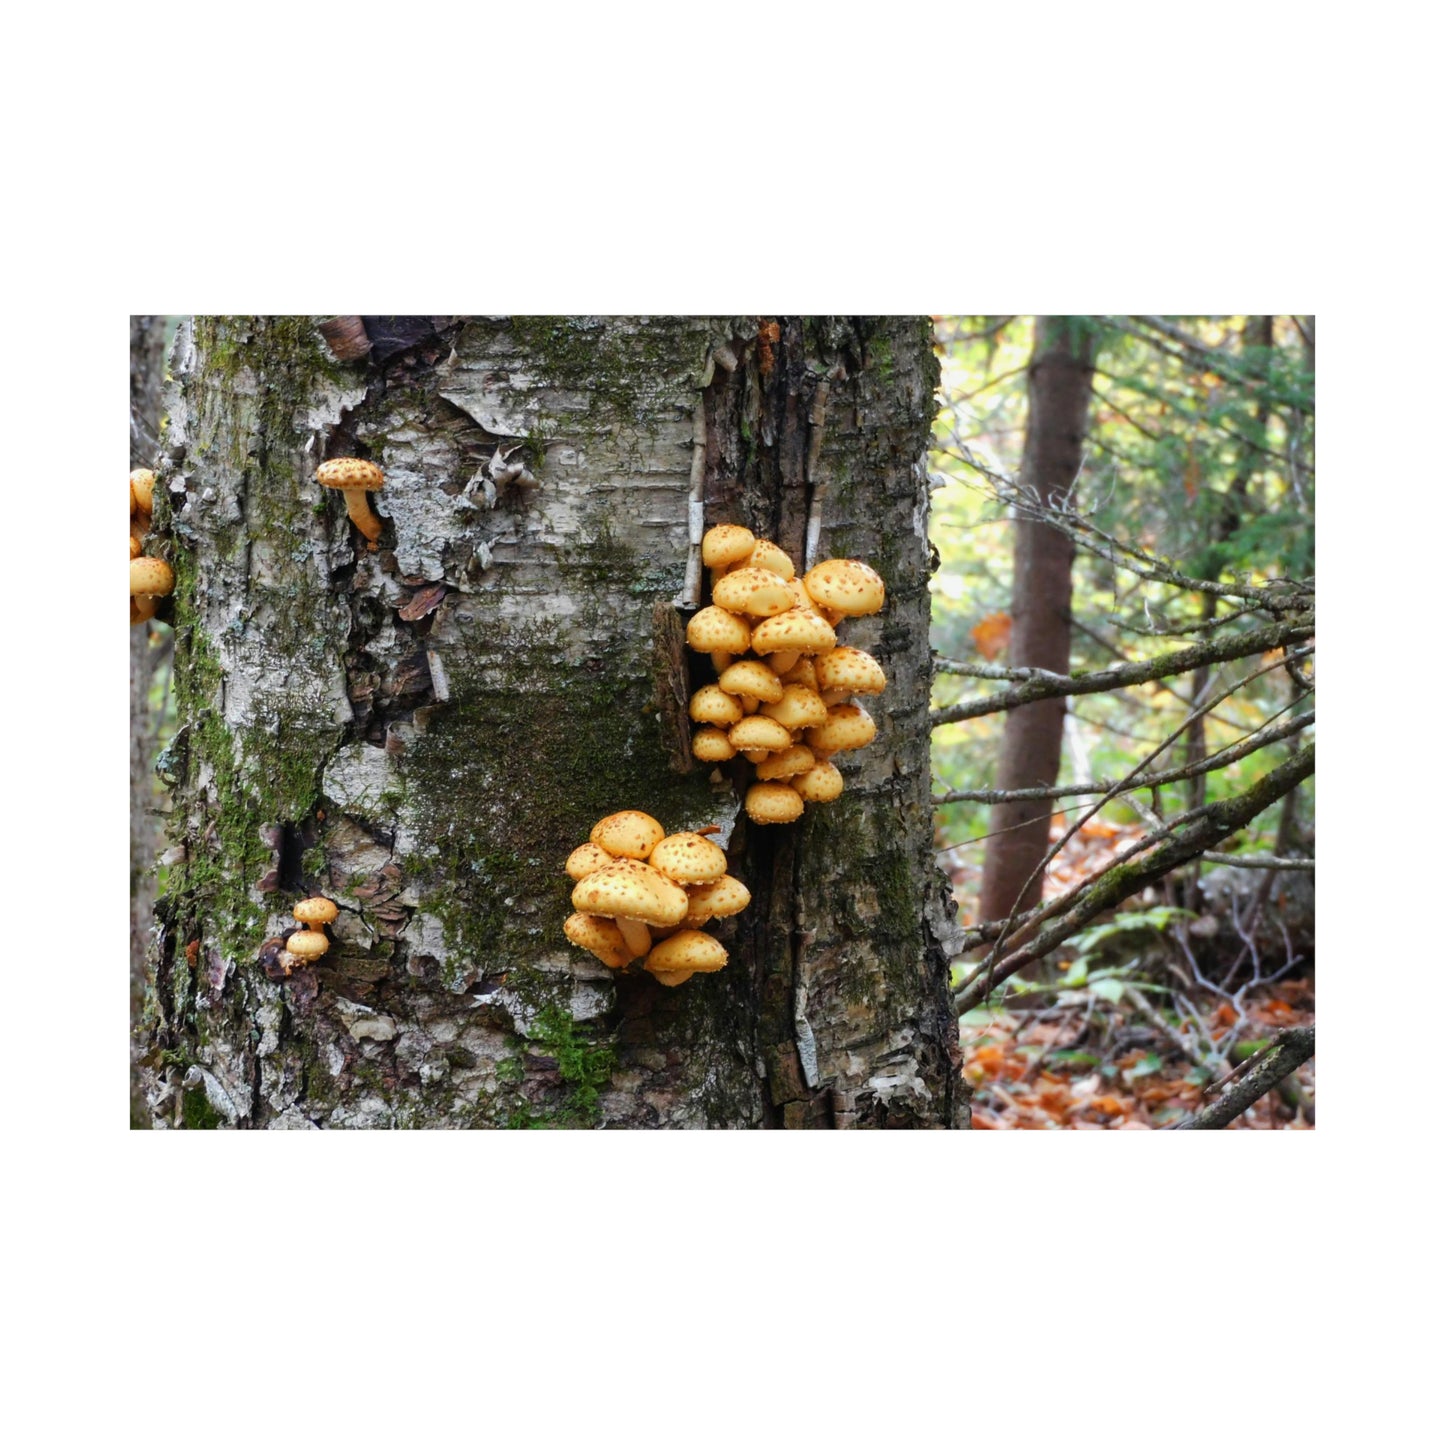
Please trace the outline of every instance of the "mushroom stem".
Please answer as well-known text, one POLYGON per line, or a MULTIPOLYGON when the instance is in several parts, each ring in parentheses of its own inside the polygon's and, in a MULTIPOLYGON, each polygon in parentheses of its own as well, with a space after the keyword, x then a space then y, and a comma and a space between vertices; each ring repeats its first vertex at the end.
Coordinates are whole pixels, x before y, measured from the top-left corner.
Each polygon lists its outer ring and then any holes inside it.
POLYGON ((622 934, 625 943, 634 958, 646 955, 652 948, 652 937, 646 925, 635 919, 616 917, 614 921, 622 934))
POLYGON ((665 986, 674 987, 684 982, 693 975, 694 970, 660 970, 654 971, 652 976, 665 986))
POLYGON ((377 542, 382 534, 383 524, 370 507, 368 495, 363 489, 345 489, 344 494, 347 512, 350 519, 369 541, 377 542))
POLYGON ((766 659, 772 671, 779 675, 791 671, 802 655, 800 651, 792 650, 774 652, 766 659))

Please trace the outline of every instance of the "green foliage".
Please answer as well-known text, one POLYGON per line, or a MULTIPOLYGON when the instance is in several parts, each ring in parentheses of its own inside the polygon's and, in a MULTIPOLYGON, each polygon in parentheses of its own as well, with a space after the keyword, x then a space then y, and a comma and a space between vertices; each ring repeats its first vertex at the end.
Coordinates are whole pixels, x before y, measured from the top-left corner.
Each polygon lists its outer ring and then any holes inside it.
MULTIPOLYGON (((554 1004, 541 1009, 531 1022, 528 1042, 533 1049, 553 1057, 566 1089, 562 1101, 547 1109, 525 1102, 517 1104, 507 1118, 509 1128, 592 1128, 600 1118, 600 1091, 609 1083, 616 1061, 613 1049, 585 1033, 566 1009, 554 1004)), ((513 1066, 506 1079, 519 1082, 524 1073, 520 1061, 506 1061, 496 1070, 499 1080, 508 1064, 513 1066)))

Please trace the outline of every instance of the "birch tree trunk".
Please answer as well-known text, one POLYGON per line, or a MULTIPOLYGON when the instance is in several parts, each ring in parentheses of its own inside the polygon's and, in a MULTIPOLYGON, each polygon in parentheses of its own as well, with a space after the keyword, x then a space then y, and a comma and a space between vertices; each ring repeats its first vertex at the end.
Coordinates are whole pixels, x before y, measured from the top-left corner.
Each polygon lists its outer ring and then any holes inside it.
POLYGON ((946 976, 955 941, 948 890, 931 854, 926 450, 936 370, 924 319, 710 318, 364 318, 372 350, 358 361, 337 361, 310 318, 197 318, 177 335, 157 523, 178 581, 164 617, 175 625, 178 732, 160 767, 174 789, 171 843, 185 850, 166 878, 154 963, 161 1018, 146 1059, 157 1127, 957 1127, 968 1123, 946 976), (889 584, 886 611, 846 626, 843 639, 876 653, 890 676, 872 747, 840 757, 848 791, 789 828, 749 826, 729 781, 689 762, 685 702, 707 665, 681 648, 694 442, 702 449, 705 520, 743 522, 801 559, 810 504, 823 505, 818 555, 867 558, 889 584), (571 886, 561 864, 601 816, 640 807, 674 830, 717 822, 753 905, 716 929, 732 955, 728 968, 667 990, 649 975, 615 974, 563 939, 571 886), (273 982, 257 958, 300 898, 319 892, 341 905, 331 950, 318 965, 273 982), (385 469, 381 543, 373 550, 313 473, 331 456, 369 456, 385 469), (499 446, 527 464, 539 485, 489 498, 486 472, 499 446))

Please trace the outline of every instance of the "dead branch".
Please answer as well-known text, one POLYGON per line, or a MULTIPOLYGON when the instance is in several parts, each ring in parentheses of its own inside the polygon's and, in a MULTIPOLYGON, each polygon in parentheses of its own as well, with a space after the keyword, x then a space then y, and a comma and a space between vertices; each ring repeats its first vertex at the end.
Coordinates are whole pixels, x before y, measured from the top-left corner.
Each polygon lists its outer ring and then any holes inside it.
POLYGON ((1315 1051, 1315 1025, 1282 1030, 1272 1045, 1255 1053, 1233 1084, 1225 1084, 1220 1097, 1191 1116, 1167 1127, 1187 1130, 1202 1129, 1222 1129, 1314 1055, 1315 1051))

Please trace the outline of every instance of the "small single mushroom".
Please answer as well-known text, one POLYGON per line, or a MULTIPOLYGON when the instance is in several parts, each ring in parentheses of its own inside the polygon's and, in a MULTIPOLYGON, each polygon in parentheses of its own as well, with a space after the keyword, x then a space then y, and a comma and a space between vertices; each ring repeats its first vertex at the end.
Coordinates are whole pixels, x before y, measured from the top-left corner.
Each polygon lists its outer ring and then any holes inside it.
POLYGON ((779 751, 792 745, 793 739, 788 729, 778 722, 761 714, 744 718, 729 729, 728 736, 730 743, 739 750, 765 750, 769 752, 779 751))
POLYGON ((565 871, 574 881, 578 881, 613 861, 613 855, 598 844, 590 841, 581 845, 572 851, 565 863, 565 871))
POLYGON ((676 986, 696 972, 715 972, 726 966, 728 959, 726 951, 718 940, 696 929, 684 929, 654 946, 644 960, 643 967, 667 986, 676 986))
POLYGON ((135 623, 147 620, 155 615, 158 599, 170 594, 174 587, 174 575, 169 565, 161 559, 142 556, 130 560, 131 623, 135 623))
POLYGON ((784 550, 770 540, 759 539, 747 560, 747 565, 766 569, 775 573, 786 581, 793 579, 796 574, 794 565, 784 550))
POLYGON ((140 555, 142 548, 142 542, 133 535, 129 537, 130 557, 133 560, 140 555))
POLYGON ((709 567, 712 584, 716 586, 728 567, 744 561, 751 555, 757 540, 749 529, 735 524, 720 524, 711 528, 704 534, 702 542, 702 559, 704 564, 709 567))
POLYGON ((156 479, 154 472, 148 469, 135 469, 129 475, 129 483, 132 517, 139 513, 144 515, 148 522, 153 510, 153 496, 156 479))
POLYGON ((751 786, 745 796, 744 805, 750 820, 760 824, 778 824, 792 822, 804 812, 804 799, 790 786, 784 783, 762 782, 751 786))
POLYGON ((692 721, 727 728, 744 717, 744 708, 738 698, 725 692, 718 684, 707 684, 694 693, 689 703, 689 716, 692 721))
POLYGON ((815 565, 802 580, 808 594, 820 608, 828 608, 847 617, 872 615, 882 609, 886 599, 885 586, 879 574, 866 564, 854 559, 831 559, 815 565))
POLYGON ((697 730, 692 736, 691 745, 694 758, 701 762, 719 762, 728 760, 735 756, 737 751, 728 739, 727 734, 720 727, 706 726, 697 730))
POLYGON ((293 917, 313 931, 319 931, 326 925, 333 923, 338 915, 338 907, 334 901, 318 896, 301 901, 293 907, 293 917))
POLYGON ((580 913, 572 913, 564 923, 564 933, 571 943, 592 953, 611 969, 625 968, 635 955, 629 950, 619 926, 609 919, 580 913))
POLYGON ((812 768, 790 779, 791 786, 805 802, 824 803, 834 801, 844 790, 844 780, 836 766, 829 761, 817 761, 812 768))
POLYGON ((770 617, 788 610, 796 604, 796 597, 786 581, 766 568, 744 566, 721 578, 713 587, 713 603, 724 610, 756 617, 770 617))
POLYGON ((821 692, 837 691, 845 694, 878 695, 886 689, 887 679, 882 667, 869 653, 853 647, 839 646, 814 658, 815 673, 821 692))
POLYGON ((715 605, 702 608, 689 621, 686 630, 687 644, 693 651, 734 655, 745 653, 751 645, 751 627, 744 618, 715 605))
POLYGON ((689 908, 684 921, 687 926, 698 927, 713 918, 734 916, 748 906, 752 896, 744 883, 728 874, 709 882, 689 887, 689 908))
POLYGON ((598 822, 591 831, 590 841, 602 848, 614 858, 645 859, 665 835, 665 830, 655 818, 636 810, 626 810, 608 816, 598 822))
POLYGON ((784 780, 805 772, 815 765, 815 758, 810 749, 801 745, 794 745, 779 752, 771 754, 762 762, 757 764, 757 775, 760 780, 773 781, 784 780))
POLYGON ((843 704, 829 708, 827 721, 818 726, 806 729, 805 742, 817 754, 822 755, 861 748, 872 742, 876 735, 876 727, 871 716, 858 704, 843 704))
POLYGON ((660 841, 649 856, 649 864, 672 881, 687 885, 708 882, 724 876, 728 860, 723 850, 706 838, 694 832, 682 832, 667 837, 660 841))
POLYGON ((817 692, 801 684, 789 683, 784 685, 780 699, 761 708, 762 715, 778 722, 790 730, 821 725, 827 721, 827 708, 817 692))
POLYGON ((783 696, 783 685, 767 665, 756 659, 744 659, 730 665, 719 678, 717 685, 725 692, 741 698, 753 697, 761 703, 777 702, 783 696))
POLYGON ((303 965, 315 962, 329 950, 330 944, 324 933, 307 929, 291 934, 286 945, 287 951, 303 965))
POLYGON ((376 543, 381 536, 383 524, 372 510, 367 498, 367 492, 381 490, 384 485, 384 473, 376 463, 355 458, 336 458, 323 463, 317 468, 316 479, 321 486, 343 492, 349 518, 371 543, 376 543))

